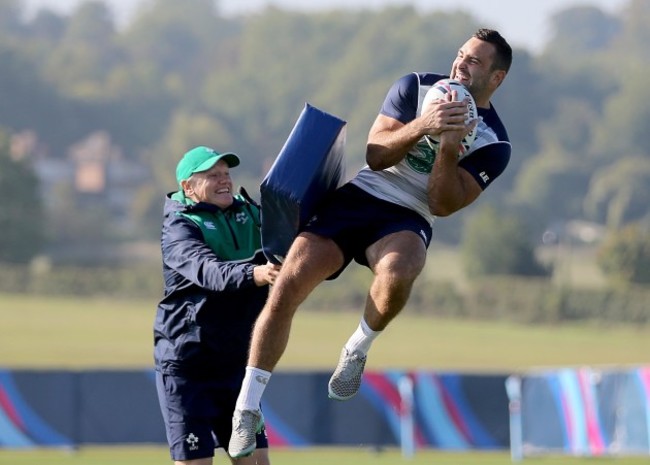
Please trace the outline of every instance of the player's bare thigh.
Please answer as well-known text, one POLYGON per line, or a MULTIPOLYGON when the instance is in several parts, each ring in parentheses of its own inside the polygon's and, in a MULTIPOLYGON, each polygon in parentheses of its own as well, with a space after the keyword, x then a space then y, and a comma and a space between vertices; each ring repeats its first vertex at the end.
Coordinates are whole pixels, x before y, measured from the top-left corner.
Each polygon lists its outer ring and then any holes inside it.
POLYGON ((272 294, 281 294, 285 297, 301 302, 314 287, 338 270, 344 264, 344 257, 338 246, 330 239, 312 233, 302 232, 294 241, 283 263, 281 272, 272 290, 272 294))
POLYGON ((312 276, 317 279, 324 279, 334 273, 342 266, 344 259, 343 254, 335 242, 330 239, 308 232, 304 232, 298 235, 291 247, 283 268, 287 267, 287 272, 299 273, 304 277, 303 275, 312 276))
POLYGON ((421 238, 415 233, 411 231, 401 231, 387 235, 367 248, 366 254, 370 267, 375 274, 390 273, 395 275, 402 279, 413 281, 419 275, 423 268, 426 260, 426 247, 421 238))

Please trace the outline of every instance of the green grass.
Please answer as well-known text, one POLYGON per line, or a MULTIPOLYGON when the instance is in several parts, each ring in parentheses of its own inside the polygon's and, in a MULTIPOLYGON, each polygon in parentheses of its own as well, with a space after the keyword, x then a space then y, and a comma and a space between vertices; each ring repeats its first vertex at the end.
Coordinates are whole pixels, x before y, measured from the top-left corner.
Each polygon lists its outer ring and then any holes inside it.
MULTIPOLYGON (((390 449, 379 452, 362 447, 358 448, 318 448, 296 449, 271 449, 271 461, 273 465, 394 465, 404 464, 417 465, 507 465, 512 463, 508 452, 442 452, 430 450, 419 451, 411 458, 402 457, 398 449, 390 449)), ((52 450, 44 449, 33 451, 0 451, 0 463, 16 465, 137 465, 156 465, 172 463, 165 447, 91 447, 73 451, 52 450)), ((600 458, 594 459, 562 457, 545 457, 543 458, 526 458, 522 463, 533 465, 597 465, 603 463, 614 463, 618 465, 639 465, 648 463, 648 457, 620 458, 600 458)), ((222 453, 218 453, 214 461, 215 465, 230 463, 222 453)))
MULTIPOLYGON (((370 353, 368 369, 397 368, 472 371, 519 371, 542 366, 587 365, 624 365, 648 363, 650 351, 650 327, 619 326, 611 327, 590 324, 546 326, 517 325, 505 322, 448 320, 420 315, 410 315, 407 308, 376 341, 370 353)), ((152 328, 156 301, 139 301, 0 295, 0 366, 11 368, 147 368, 152 366, 152 328)), ((341 346, 356 327, 360 317, 360 312, 325 313, 301 311, 296 315, 288 347, 277 369, 303 369, 330 370, 337 361, 341 346)))

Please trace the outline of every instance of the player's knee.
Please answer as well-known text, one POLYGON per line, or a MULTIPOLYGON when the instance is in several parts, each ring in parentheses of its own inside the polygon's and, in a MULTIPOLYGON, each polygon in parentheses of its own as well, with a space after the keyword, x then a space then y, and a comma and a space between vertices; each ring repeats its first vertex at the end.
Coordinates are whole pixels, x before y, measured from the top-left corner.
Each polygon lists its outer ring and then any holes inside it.
POLYGON ((412 284, 421 272, 423 267, 416 261, 401 260, 391 260, 379 265, 376 273, 383 281, 400 285, 408 285, 412 284))

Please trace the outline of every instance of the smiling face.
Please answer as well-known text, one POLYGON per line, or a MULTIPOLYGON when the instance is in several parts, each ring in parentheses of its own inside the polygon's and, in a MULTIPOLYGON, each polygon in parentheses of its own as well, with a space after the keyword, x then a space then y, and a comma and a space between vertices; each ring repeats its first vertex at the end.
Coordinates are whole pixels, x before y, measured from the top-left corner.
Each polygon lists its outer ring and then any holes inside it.
POLYGON ((222 209, 229 207, 233 202, 233 185, 228 165, 224 160, 220 160, 208 170, 195 173, 188 179, 181 182, 181 186, 185 192, 185 196, 196 202, 203 202, 215 205, 222 209))
POLYGON ((488 42, 472 37, 460 48, 452 66, 450 74, 451 78, 459 81, 469 89, 479 107, 489 107, 489 100, 496 89, 504 79, 506 72, 503 70, 493 69, 496 51, 494 45, 488 42))

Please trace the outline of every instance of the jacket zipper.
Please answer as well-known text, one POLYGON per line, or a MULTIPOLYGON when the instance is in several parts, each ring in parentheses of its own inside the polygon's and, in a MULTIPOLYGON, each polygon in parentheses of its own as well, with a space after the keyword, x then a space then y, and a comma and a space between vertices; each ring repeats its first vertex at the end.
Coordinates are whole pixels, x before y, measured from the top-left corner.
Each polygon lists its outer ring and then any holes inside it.
POLYGON ((237 238, 237 237, 231 225, 231 221, 230 216, 232 215, 228 215, 224 213, 223 214, 224 216, 233 241, 237 250, 241 249, 240 248, 237 238))

